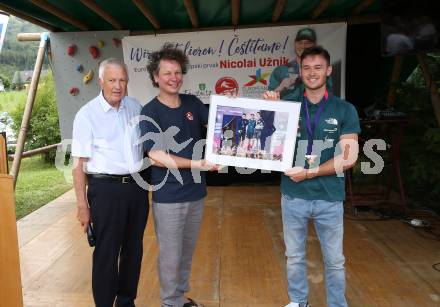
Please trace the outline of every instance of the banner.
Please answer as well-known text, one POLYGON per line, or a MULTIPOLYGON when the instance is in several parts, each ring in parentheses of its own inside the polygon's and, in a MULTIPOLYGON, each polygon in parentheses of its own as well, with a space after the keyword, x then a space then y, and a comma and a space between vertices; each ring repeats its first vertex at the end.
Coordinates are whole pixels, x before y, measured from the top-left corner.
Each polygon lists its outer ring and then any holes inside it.
POLYGON ((123 37, 123 48, 124 60, 129 69, 129 80, 128 89, 129 95, 136 98, 144 104, 148 102, 157 95, 158 89, 153 87, 147 71, 147 65, 151 53, 159 49, 167 42, 173 43, 176 47, 182 49, 189 58, 190 63, 188 73, 184 77, 184 81, 181 92, 197 95, 205 103, 209 103, 210 94, 219 94, 229 90, 236 90, 240 97, 260 98, 262 93, 267 90, 271 73, 278 65, 285 65, 295 57, 294 44, 297 31, 306 27, 310 27, 316 32, 317 44, 321 45, 329 51, 333 68, 333 87, 336 95, 344 97, 345 89, 345 67, 346 23, 332 23, 326 24, 273 27, 227 30, 148 35, 123 37))
POLYGON ((7 24, 9 19, 9 15, 7 13, 3 12, 0 11, 0 52, 1 52, 6 32, 7 24))

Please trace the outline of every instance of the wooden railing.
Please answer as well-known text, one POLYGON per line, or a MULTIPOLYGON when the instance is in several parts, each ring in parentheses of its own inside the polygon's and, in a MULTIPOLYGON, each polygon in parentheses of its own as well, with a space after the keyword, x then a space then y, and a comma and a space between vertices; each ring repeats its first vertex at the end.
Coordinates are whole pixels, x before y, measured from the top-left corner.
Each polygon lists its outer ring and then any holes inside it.
MULTIPOLYGON (((32 156, 48 152, 52 150, 57 148, 58 145, 60 145, 60 143, 56 143, 58 144, 54 144, 43 147, 37 149, 29 150, 30 151, 23 152, 21 158, 31 157, 32 156)), ((14 160, 14 156, 15 155, 11 154, 7 156, 9 161, 13 161, 14 160)))

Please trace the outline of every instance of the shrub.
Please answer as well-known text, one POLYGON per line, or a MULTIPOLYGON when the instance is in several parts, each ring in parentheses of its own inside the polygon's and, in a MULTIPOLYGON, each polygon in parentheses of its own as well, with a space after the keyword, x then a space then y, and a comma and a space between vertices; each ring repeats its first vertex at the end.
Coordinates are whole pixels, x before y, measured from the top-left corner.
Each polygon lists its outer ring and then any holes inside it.
MULTIPOLYGON (((428 89, 419 66, 407 81, 399 86, 396 104, 400 111, 407 113, 413 120, 404 132, 404 137, 401 151, 402 155, 401 159, 402 175, 405 185, 406 190, 410 198, 418 204, 422 204, 440 212, 440 205, 438 201, 440 198, 440 170, 440 128, 435 117, 428 89)), ((431 53, 428 58, 433 78, 437 83, 437 87, 440 86, 440 56, 431 53)))
MULTIPOLYGON (((29 126, 27 133, 26 141, 24 151, 36 149, 41 147, 59 143, 61 138, 60 133, 56 100, 53 76, 50 72, 49 74, 40 80, 29 126)), ((21 124, 25 103, 21 103, 11 114, 14 122, 12 127, 16 134, 18 134, 21 124)), ((55 157, 55 151, 54 150, 45 154, 45 159, 48 163, 54 161, 55 157)))

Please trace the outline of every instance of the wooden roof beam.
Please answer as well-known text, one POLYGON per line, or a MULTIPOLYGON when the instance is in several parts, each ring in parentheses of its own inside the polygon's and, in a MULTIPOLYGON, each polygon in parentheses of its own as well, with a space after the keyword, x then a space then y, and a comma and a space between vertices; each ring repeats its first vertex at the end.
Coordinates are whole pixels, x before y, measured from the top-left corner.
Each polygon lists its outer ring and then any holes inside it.
POLYGON ((372 5, 375 0, 362 0, 357 6, 352 9, 351 14, 352 15, 358 15, 364 11, 369 7, 372 5))
POLYGON ((88 31, 89 29, 87 25, 77 19, 72 17, 50 3, 45 0, 30 0, 33 4, 50 13, 55 16, 72 25, 84 31, 88 31))
POLYGON ((91 0, 80 0, 80 2, 98 15, 111 25, 112 25, 114 29, 118 30, 122 30, 123 28, 121 24, 114 18, 100 7, 95 1, 91 0))
POLYGON ((3 4, 0 4, 0 10, 1 10, 17 17, 44 28, 52 32, 57 32, 61 31, 61 29, 39 20, 33 17, 26 15, 25 14, 18 11, 3 4))
POLYGON ((132 0, 132 1, 138 8, 142 13, 149 21, 153 26, 156 30, 159 30, 161 27, 160 23, 150 10, 144 3, 142 0, 132 0))
POLYGON ((284 9, 286 2, 286 0, 277 0, 277 2, 274 9, 272 17, 272 22, 275 23, 278 21, 284 9))
POLYGON ((232 16, 231 21, 233 26, 237 26, 239 22, 240 6, 240 0, 232 0, 231 3, 231 14, 232 16))
POLYGON ((192 0, 185 0, 183 1, 191 21, 193 28, 197 28, 199 27, 199 23, 197 14, 195 10, 194 5, 192 0))
POLYGON ((332 0, 321 0, 320 2, 315 8, 310 17, 311 19, 315 19, 319 17, 329 6, 330 5, 332 0))

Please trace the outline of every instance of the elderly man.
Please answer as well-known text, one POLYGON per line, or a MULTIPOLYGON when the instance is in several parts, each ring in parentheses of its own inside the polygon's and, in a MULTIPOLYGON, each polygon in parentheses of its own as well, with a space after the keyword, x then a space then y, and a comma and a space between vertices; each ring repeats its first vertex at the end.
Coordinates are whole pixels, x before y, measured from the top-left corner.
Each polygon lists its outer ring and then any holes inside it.
POLYGON ((73 126, 72 155, 74 159, 73 179, 77 202, 77 217, 85 231, 91 222, 97 239, 93 257, 92 281, 93 295, 97 307, 112 307, 116 299, 116 306, 134 306, 140 272, 143 249, 142 241, 148 215, 148 192, 138 186, 131 175, 139 170, 137 166, 142 159, 142 151, 140 146, 136 145, 137 137, 136 133, 130 134, 130 120, 140 114, 141 106, 137 101, 126 96, 128 78, 126 65, 118 59, 107 59, 100 64, 99 73, 100 94, 82 107, 76 115, 73 126), (86 177, 88 181, 88 188, 86 192, 86 177))

